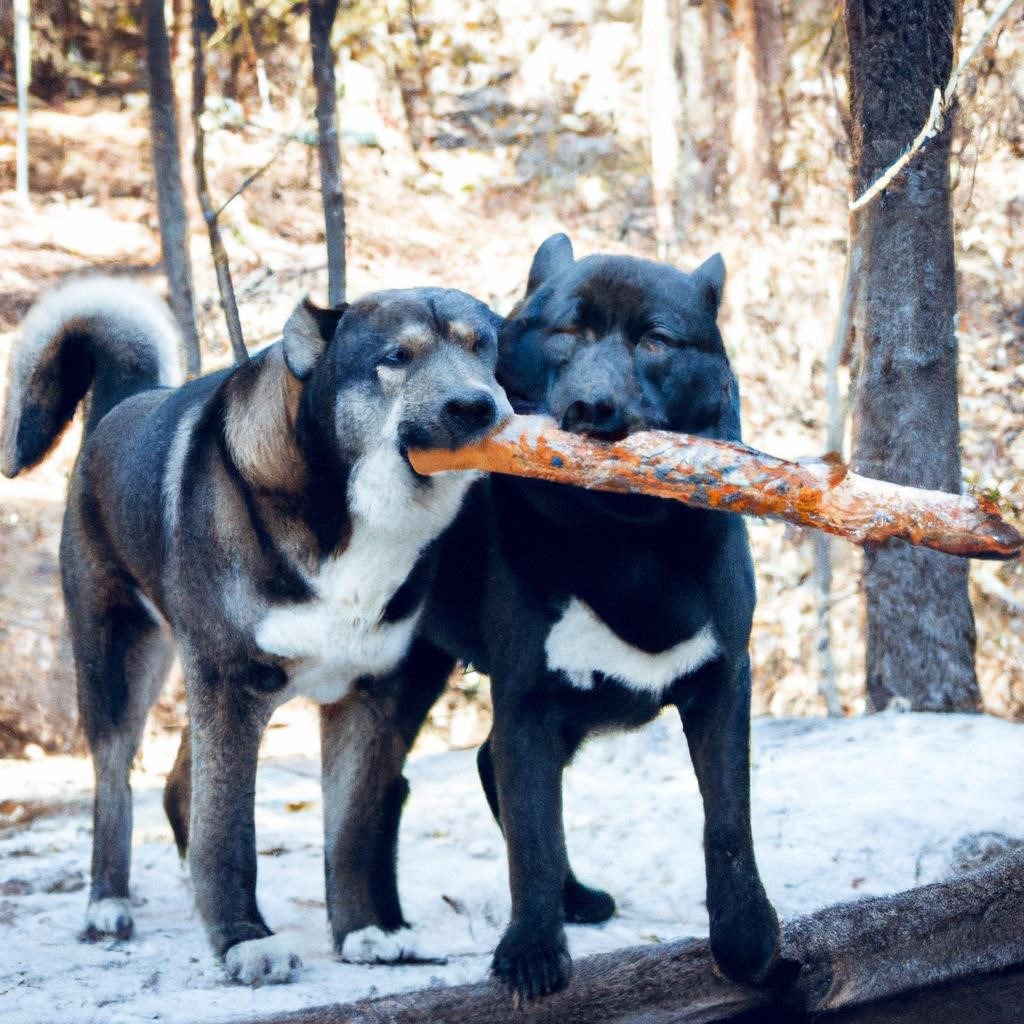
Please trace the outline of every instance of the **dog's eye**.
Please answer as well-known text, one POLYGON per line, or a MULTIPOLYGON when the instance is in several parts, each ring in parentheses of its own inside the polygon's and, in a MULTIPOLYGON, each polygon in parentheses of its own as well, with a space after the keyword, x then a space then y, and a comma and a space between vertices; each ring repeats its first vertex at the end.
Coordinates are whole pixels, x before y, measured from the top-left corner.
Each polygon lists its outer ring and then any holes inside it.
POLYGON ((412 358, 412 354, 409 349, 399 346, 384 353, 380 360, 380 365, 395 368, 402 367, 409 363, 412 358))
POLYGON ((655 329, 644 332, 640 340, 641 344, 650 348, 665 346, 672 346, 676 344, 675 339, 665 331, 655 329))

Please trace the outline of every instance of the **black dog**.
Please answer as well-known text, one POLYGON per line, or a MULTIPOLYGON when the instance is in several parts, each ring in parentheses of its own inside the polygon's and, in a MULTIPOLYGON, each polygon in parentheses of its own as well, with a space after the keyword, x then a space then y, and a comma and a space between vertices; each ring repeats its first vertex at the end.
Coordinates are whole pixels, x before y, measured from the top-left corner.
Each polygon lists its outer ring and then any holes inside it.
MULTIPOLYGON (((456 656, 491 674, 494 726, 477 759, 485 792, 507 840, 513 918, 494 955, 493 972, 520 998, 538 997, 566 986, 571 970, 562 922, 601 922, 615 911, 611 896, 580 884, 568 864, 561 813, 561 771, 588 734, 599 729, 637 727, 672 703, 680 712, 705 806, 705 848, 712 951, 723 972, 740 981, 766 980, 778 955, 778 921, 758 875, 752 844, 749 805, 749 733, 750 667, 747 649, 755 597, 753 572, 744 523, 739 516, 696 510, 655 498, 592 493, 552 484, 496 476, 475 486, 458 520, 439 542, 441 569, 420 624, 420 635, 436 649, 427 661, 422 643, 416 658, 421 693, 437 691, 456 656)), ((501 328, 498 376, 517 412, 548 412, 566 429, 606 440, 654 427, 737 441, 740 437, 738 391, 716 322, 726 268, 717 255, 690 275, 649 261, 596 255, 575 263, 569 239, 557 234, 540 246, 530 272, 526 297, 501 328)))
POLYGON ((192 735, 172 774, 169 807, 180 847, 188 848, 197 904, 214 949, 237 981, 288 981, 299 958, 273 937, 257 907, 253 798, 259 737, 276 706, 301 693, 321 703, 328 915, 339 947, 348 931, 371 924, 398 928, 402 916, 388 878, 403 790, 395 777, 408 746, 377 732, 365 698, 367 680, 376 679, 372 709, 393 703, 422 719, 415 693, 400 700, 388 676, 409 652, 434 564, 432 542, 452 522, 472 481, 461 473, 427 481, 413 473, 405 454, 410 446, 458 447, 492 427, 509 406, 494 378, 499 317, 466 293, 431 288, 378 292, 336 311, 301 304, 285 326, 283 339, 239 366, 175 387, 177 340, 166 309, 135 285, 84 279, 46 296, 30 315, 12 358, 0 469, 10 477, 42 460, 83 399, 87 404, 84 443, 72 477, 61 545, 62 579, 77 668, 80 706, 96 772, 94 845, 86 937, 129 937, 133 928, 128 889, 132 815, 129 773, 149 708, 160 689, 175 643, 185 673, 192 735), (387 809, 376 831, 350 829, 365 804, 387 809))

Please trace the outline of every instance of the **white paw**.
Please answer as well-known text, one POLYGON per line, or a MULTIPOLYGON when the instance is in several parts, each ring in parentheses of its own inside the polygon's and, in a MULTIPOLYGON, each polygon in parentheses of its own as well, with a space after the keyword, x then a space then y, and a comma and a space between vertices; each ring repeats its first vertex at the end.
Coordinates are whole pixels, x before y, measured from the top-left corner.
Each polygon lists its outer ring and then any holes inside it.
POLYGON ((382 964, 411 963, 445 963, 445 957, 430 949, 430 943, 424 941, 424 936, 409 928, 403 928, 393 932, 385 932, 374 925, 346 935, 341 954, 342 960, 355 963, 382 964))
POLYGON ((106 936, 112 936, 118 939, 126 939, 132 936, 133 922, 130 901, 124 898, 107 898, 90 901, 87 910, 85 931, 82 936, 88 941, 95 941, 106 936))
POLYGON ((265 984, 286 983, 292 981, 294 974, 302 965, 301 959, 286 940, 276 934, 264 938, 242 942, 231 947, 225 955, 225 965, 229 978, 240 983, 255 986, 265 984))

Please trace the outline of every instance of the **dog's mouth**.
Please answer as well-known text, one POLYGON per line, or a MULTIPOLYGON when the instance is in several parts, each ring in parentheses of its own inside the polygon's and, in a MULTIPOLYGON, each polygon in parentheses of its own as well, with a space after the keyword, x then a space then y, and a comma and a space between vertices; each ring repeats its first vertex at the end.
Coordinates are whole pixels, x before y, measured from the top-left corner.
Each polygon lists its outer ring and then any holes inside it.
MULTIPOLYGON (((571 431, 593 440, 608 443, 615 443, 621 441, 635 431, 630 429, 628 425, 624 424, 613 429, 607 430, 587 428, 571 431)), ((636 429, 645 429, 641 427, 636 429)))
POLYGON ((410 447, 415 448, 421 447, 418 445, 410 445, 400 441, 397 447, 398 452, 410 473, 415 479, 418 484, 426 485, 431 482, 431 476, 419 473, 414 467, 409 456, 410 447))

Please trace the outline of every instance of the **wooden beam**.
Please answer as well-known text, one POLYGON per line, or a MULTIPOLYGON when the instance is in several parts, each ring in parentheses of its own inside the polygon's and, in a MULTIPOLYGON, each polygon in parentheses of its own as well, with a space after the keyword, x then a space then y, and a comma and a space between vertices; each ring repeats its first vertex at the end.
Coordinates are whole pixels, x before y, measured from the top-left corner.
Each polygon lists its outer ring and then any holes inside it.
POLYGON ((706 940, 692 940, 633 947, 579 960, 568 990, 516 1010, 507 991, 493 981, 417 991, 341 1005, 324 1006, 259 1019, 259 1024, 594 1024, 705 1024, 758 1008, 786 1011, 788 1020, 799 1020, 803 1014, 857 1007, 1024 964, 1024 853, 1022 849, 966 876, 893 895, 834 906, 790 923, 783 928, 783 963, 771 988, 761 989, 729 982, 716 972, 706 940))

